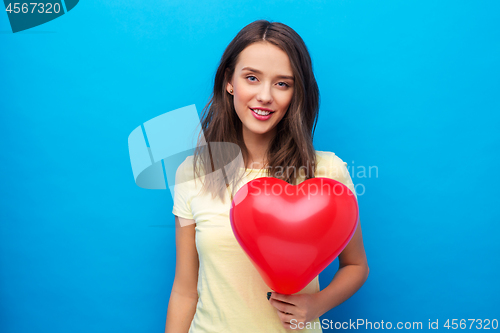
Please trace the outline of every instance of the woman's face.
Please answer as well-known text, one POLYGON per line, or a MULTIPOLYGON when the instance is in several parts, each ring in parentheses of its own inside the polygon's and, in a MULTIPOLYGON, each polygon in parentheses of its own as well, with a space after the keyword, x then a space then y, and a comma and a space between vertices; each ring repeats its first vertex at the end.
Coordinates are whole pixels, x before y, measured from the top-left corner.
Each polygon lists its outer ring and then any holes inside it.
POLYGON ((294 88, 294 80, 291 65, 287 54, 276 46, 267 42, 258 42, 250 45, 241 52, 231 81, 227 85, 226 90, 233 95, 234 105, 236 112, 243 125, 244 138, 254 135, 274 136, 276 130, 276 126, 284 116, 292 99, 294 88), (260 115, 256 114, 252 109, 261 108, 260 115), (272 111, 268 116, 266 110, 272 111))

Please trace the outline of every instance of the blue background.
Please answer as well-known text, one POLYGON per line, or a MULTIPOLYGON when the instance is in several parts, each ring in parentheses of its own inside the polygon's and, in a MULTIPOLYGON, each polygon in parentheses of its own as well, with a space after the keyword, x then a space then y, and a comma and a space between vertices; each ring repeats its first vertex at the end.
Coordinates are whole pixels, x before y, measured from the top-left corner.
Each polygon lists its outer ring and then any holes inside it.
MULTIPOLYGON (((145 190, 134 184, 126 138, 135 127, 160 114, 194 103, 200 113, 211 91, 213 77, 224 48, 244 25, 261 18, 286 23, 302 36, 311 53, 321 95, 320 116, 314 143, 317 150, 333 151, 357 171, 359 167, 377 166, 378 177, 363 178, 351 173, 354 183, 365 186, 365 193, 359 197, 361 223, 370 270, 369 279, 354 296, 322 317, 336 321, 366 319, 375 322, 421 321, 426 329, 429 320, 439 319, 440 330, 446 319, 499 319, 499 250, 498 169, 500 92, 500 3, 491 1, 217 1, 204 5, 196 1, 141 1, 103 2, 84 0, 66 15, 30 30, 12 34, 6 13, 0 14, 0 172, 0 331, 5 332, 163 332, 174 272, 175 258, 174 221, 170 191, 145 190)), ((319 276, 322 289, 328 284, 337 269, 337 260, 319 276)))

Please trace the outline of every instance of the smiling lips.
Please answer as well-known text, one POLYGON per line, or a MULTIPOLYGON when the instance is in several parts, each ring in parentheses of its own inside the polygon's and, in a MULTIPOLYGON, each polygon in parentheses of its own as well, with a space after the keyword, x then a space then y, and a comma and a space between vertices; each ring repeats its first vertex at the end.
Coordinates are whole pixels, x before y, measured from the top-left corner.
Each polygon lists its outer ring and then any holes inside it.
POLYGON ((256 110, 254 109, 265 111, 274 112, 273 110, 266 108, 260 107, 256 107, 254 108, 250 108, 254 110, 256 110))
POLYGON ((274 112, 274 111, 270 109, 257 107, 258 108, 250 108, 253 112, 257 114, 262 116, 266 116, 274 112))
POLYGON ((267 120, 272 117, 273 112, 268 111, 264 111, 259 108, 253 109, 250 108, 252 115, 257 119, 262 121, 267 120))

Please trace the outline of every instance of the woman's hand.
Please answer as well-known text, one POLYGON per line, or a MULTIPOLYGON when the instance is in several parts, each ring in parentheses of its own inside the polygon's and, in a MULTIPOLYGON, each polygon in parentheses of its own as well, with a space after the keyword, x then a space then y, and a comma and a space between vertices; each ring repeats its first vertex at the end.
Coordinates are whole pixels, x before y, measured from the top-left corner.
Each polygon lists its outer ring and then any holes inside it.
POLYGON ((316 294, 300 294, 288 295, 272 292, 271 296, 269 300, 271 305, 275 307, 279 318, 286 329, 301 329, 306 327, 307 323, 312 321, 322 315, 319 304, 316 299, 316 294))

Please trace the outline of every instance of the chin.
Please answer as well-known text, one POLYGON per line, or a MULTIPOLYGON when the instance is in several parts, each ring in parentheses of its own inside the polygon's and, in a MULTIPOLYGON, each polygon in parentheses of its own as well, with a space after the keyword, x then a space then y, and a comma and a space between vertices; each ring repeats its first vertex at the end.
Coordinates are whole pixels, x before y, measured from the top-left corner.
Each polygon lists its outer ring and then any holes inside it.
POLYGON ((263 135, 267 134, 271 131, 264 131, 266 132, 260 132, 256 134, 263 135))

